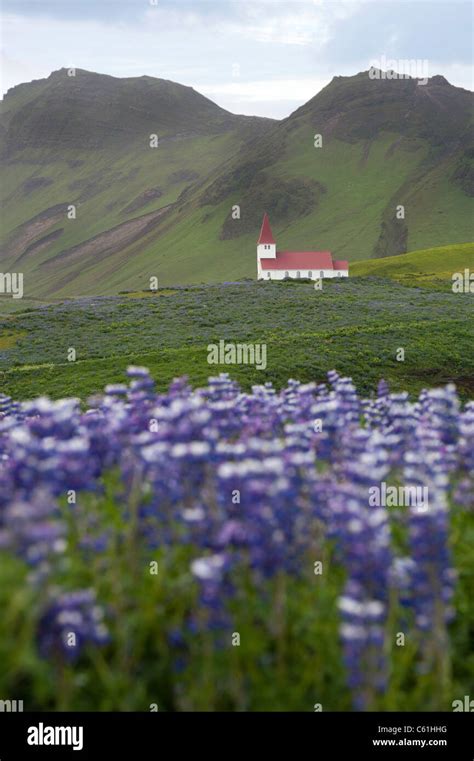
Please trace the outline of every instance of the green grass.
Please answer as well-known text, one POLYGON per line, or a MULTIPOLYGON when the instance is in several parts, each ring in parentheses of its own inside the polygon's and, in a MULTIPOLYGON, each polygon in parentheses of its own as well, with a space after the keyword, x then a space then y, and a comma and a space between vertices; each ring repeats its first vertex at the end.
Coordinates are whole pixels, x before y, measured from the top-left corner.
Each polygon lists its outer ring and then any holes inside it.
MULTIPOLYGON (((331 250, 335 258, 349 259, 351 263, 370 256, 380 233, 380 224, 387 202, 403 185, 413 172, 414 167, 427 155, 428 145, 422 141, 402 141, 399 149, 387 156, 388 151, 397 138, 395 134, 385 134, 371 142, 367 157, 365 142, 353 144, 337 140, 328 140, 321 149, 315 149, 313 142, 313 130, 306 126, 292 133, 287 158, 279 162, 277 177, 283 174, 298 175, 316 179, 327 188, 318 208, 312 214, 300 219, 296 228, 282 232, 281 248, 289 247, 331 250)), ((418 220, 413 219, 412 223, 416 225, 418 220)))
POLYGON ((11 330, 13 331, 4 330, 0 335, 0 350, 8 350, 12 348, 16 345, 18 341, 24 334, 24 333, 17 331, 11 330))
POLYGON ((440 285, 446 288, 447 284, 452 285, 452 275, 457 272, 464 273, 465 268, 474 273, 474 242, 415 251, 409 253, 387 258, 357 262, 352 265, 350 271, 352 276, 373 276, 390 278, 407 285, 413 284, 418 286, 431 285, 440 285))
POLYGON ((142 298, 136 293, 107 298, 73 301, 4 318, 0 323, 0 340, 15 331, 17 338, 14 345, 0 349, 0 389, 19 400, 45 394, 55 397, 73 396, 83 398, 102 389, 104 384, 123 380, 126 367, 131 364, 148 365, 162 391, 174 377, 186 375, 194 386, 204 385, 208 376, 227 371, 246 388, 269 381, 281 388, 291 376, 303 381, 323 381, 330 368, 351 376, 364 393, 371 393, 382 376, 395 388, 416 394, 424 387, 455 381, 463 398, 472 398, 474 389, 472 306, 470 294, 453 294, 448 282, 443 290, 423 289, 372 276, 325 283, 321 292, 308 283, 247 283, 174 289, 143 294, 142 298), (260 370, 253 365, 208 365, 208 345, 221 341, 265 343, 267 347, 267 368, 260 370), (68 348, 76 349, 76 362, 68 362, 68 348), (396 361, 399 347, 405 350, 405 361, 396 361))

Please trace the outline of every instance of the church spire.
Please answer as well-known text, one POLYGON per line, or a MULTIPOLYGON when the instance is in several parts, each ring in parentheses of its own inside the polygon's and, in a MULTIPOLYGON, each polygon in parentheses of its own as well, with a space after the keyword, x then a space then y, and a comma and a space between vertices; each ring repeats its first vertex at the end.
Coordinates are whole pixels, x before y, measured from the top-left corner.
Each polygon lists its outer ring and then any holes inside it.
POLYGON ((275 244, 275 242, 269 220, 268 215, 265 211, 263 218, 260 235, 256 245, 265 244, 275 244))

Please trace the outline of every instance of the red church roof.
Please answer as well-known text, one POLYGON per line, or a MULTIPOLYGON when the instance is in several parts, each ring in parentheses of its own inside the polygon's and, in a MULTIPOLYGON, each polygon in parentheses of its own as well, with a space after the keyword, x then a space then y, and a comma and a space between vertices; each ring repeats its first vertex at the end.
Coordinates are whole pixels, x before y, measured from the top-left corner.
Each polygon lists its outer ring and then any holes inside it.
POLYGON ((267 213, 265 213, 263 219, 259 238, 256 245, 263 244, 274 244, 275 242, 270 225, 269 219, 267 213))
MULTIPOLYGON (((305 270, 309 271, 328 270, 348 271, 349 265, 348 260, 336 260, 333 262, 331 251, 276 251, 276 258, 260 258, 261 269, 266 271, 271 270, 305 270)), ((257 244, 275 244, 275 242, 267 213, 265 213, 263 219, 259 238, 257 244)))
POLYGON ((260 260, 262 270, 333 270, 333 264, 331 252, 327 251, 306 251, 302 252, 288 251, 277 251, 276 259, 264 258, 260 260))

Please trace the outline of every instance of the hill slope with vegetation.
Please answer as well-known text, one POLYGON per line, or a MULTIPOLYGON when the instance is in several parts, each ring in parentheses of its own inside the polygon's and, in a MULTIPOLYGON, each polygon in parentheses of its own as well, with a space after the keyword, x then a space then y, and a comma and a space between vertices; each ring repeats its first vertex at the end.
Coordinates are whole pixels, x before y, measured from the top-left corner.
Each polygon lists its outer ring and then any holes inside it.
POLYGON ((401 283, 423 286, 438 286, 445 289, 448 283, 452 284, 452 278, 454 273, 463 273, 466 268, 474 273, 474 243, 468 243, 414 251, 409 253, 382 259, 369 260, 357 262, 351 267, 351 276, 366 276, 387 277, 396 280, 401 283))
POLYGON ((322 292, 306 282, 246 282, 159 290, 155 293, 131 293, 113 297, 85 298, 4 317, 0 322, 0 385, 3 391, 20 400, 48 393, 54 397, 76 396, 85 399, 109 383, 122 382, 127 365, 149 366, 160 390, 165 390, 173 378, 187 375, 193 386, 204 385, 208 377, 227 371, 248 390, 254 384, 272 383, 282 388, 291 376, 301 381, 324 381, 330 369, 352 377, 366 394, 373 392, 381 376, 395 389, 417 393, 423 388, 454 381, 464 399, 474 397, 474 329, 472 319, 472 294, 453 294, 450 283, 441 291, 402 285, 388 278, 358 277, 324 283, 322 292), (266 369, 257 369, 255 365, 217 365, 208 363, 209 345, 221 342, 266 344, 266 369), (76 361, 69 361, 68 349, 76 350, 76 361), (404 350, 403 362, 398 359, 400 347, 404 350))
POLYGON ((280 247, 332 249, 334 256, 352 261, 391 256, 414 249, 467 242, 473 239, 472 200, 474 189, 472 130, 472 94, 436 75, 424 87, 413 80, 372 80, 366 71, 352 77, 338 77, 306 104, 282 121, 232 115, 189 87, 148 77, 120 79, 79 70, 71 77, 64 68, 46 79, 12 88, 2 102, 0 121, 0 147, 3 169, 2 196, 2 267, 25 273, 25 295, 46 300, 82 295, 115 294, 120 290, 148 288, 150 276, 157 276, 161 285, 222 281, 255 276, 255 242, 263 210, 268 211, 280 247), (150 135, 158 135, 158 147, 150 148, 150 135), (406 209, 403 220, 395 216, 399 205, 406 209), (75 206, 75 218, 68 217, 69 206, 75 206), (315 147, 315 135, 321 135, 321 147, 315 147), (238 204, 238 219, 231 211, 238 204))

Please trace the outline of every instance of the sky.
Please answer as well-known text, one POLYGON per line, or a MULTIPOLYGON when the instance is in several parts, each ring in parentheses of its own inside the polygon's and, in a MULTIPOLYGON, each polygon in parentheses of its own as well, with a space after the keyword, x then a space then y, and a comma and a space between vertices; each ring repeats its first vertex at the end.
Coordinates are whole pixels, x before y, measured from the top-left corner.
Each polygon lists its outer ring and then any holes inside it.
POLYGON ((284 0, 0 0, 2 20, 0 39, 0 88, 3 93, 16 84, 46 77, 53 71, 65 67, 75 67, 122 77, 148 75, 175 81, 194 88, 228 110, 236 113, 283 118, 312 97, 337 75, 352 75, 370 68, 393 68, 388 62, 408 66, 407 61, 416 61, 416 71, 427 72, 428 76, 443 74, 452 84, 473 90, 473 4, 464 0, 284 0))

